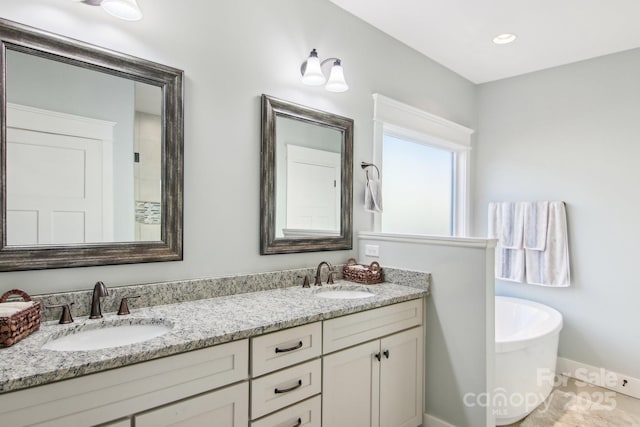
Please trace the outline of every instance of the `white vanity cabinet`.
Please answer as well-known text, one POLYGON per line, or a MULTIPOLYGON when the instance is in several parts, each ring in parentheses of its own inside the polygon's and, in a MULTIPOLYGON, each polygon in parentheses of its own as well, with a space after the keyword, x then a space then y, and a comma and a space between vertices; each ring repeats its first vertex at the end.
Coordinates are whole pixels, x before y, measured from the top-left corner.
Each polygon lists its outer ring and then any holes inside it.
POLYGON ((423 299, 417 299, 317 322, 254 337, 26 389, 0 394, 0 426, 129 427, 207 427, 415 427, 421 424, 423 383, 423 299))
MULTIPOLYGON (((122 427, 130 425, 128 420, 120 421, 122 417, 133 416, 137 419, 144 420, 146 416, 142 414, 139 419, 136 415, 168 404, 169 412, 175 412, 172 419, 179 419, 178 413, 185 409, 198 411, 202 406, 193 396, 219 389, 215 396, 231 396, 225 386, 240 382, 239 394, 232 394, 234 399, 244 406, 244 421, 226 426, 247 425, 248 381, 248 339, 238 341, 84 376, 77 378, 0 395, 0 426, 47 426, 82 427, 104 424, 122 427), (176 406, 170 404, 180 401, 176 406)), ((168 416, 154 426, 168 425, 168 416)), ((210 425, 220 425, 213 419, 210 425)), ((207 425, 201 423, 180 425, 207 425)))
POLYGON ((323 382, 322 407, 323 427, 416 427, 422 423, 423 363, 422 299, 407 302, 330 320, 324 322, 324 351, 333 353, 323 355, 323 382))

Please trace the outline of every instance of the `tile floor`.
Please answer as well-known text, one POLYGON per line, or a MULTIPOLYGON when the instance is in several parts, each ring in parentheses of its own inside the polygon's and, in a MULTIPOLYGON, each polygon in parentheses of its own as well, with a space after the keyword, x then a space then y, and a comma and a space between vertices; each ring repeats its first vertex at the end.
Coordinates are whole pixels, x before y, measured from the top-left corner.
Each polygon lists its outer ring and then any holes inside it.
POLYGON ((588 425, 592 425, 600 427, 640 427, 640 400, 632 397, 578 381, 567 377, 566 383, 555 389, 576 396, 583 398, 591 398, 601 401, 603 396, 606 396, 608 402, 613 402, 615 409, 609 413, 608 421, 602 421, 595 412, 592 420, 588 420, 589 416, 589 411, 585 413, 586 418, 579 423, 564 422, 547 422, 533 421, 534 418, 533 413, 523 420, 519 422, 512 424, 506 427, 519 427, 524 424, 528 427, 534 426, 537 427, 584 427, 588 425), (639 420, 637 422, 629 421, 629 416, 639 420), (527 418, 531 418, 526 422, 527 418))

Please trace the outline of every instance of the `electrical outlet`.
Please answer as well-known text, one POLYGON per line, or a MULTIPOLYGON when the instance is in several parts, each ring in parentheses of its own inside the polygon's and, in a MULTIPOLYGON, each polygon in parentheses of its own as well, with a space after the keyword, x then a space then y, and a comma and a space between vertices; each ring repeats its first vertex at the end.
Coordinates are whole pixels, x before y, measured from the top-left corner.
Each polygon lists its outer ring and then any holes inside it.
POLYGON ((366 256, 375 257, 379 257, 379 246, 377 245, 365 245, 365 254, 366 256))

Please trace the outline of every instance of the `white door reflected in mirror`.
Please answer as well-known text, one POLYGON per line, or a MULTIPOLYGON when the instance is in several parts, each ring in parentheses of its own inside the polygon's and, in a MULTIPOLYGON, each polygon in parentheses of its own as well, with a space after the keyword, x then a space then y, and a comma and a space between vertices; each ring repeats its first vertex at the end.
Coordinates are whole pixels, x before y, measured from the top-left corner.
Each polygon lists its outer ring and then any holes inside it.
POLYGON ((7 54, 7 246, 20 246, 72 244, 107 242, 161 241, 162 134, 161 129, 162 94, 160 87, 8 49, 7 54))
POLYGON ((341 153, 343 134, 336 129, 286 117, 278 116, 276 120, 276 238, 304 238, 324 236, 339 236, 340 232, 341 175, 342 161, 341 153))

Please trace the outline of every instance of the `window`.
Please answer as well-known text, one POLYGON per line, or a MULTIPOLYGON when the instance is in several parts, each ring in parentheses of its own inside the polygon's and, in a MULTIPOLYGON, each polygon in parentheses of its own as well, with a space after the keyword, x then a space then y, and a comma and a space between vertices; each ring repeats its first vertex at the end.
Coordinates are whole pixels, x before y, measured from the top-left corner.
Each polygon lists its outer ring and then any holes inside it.
POLYGON ((453 235, 453 161, 454 155, 452 151, 429 146, 384 134, 383 143, 383 169, 384 183, 382 189, 383 209, 381 231, 391 233, 445 235, 453 235))
POLYGON ((468 222, 468 158, 473 130, 378 94, 374 94, 374 162, 382 168, 382 190, 383 212, 374 216, 374 231, 401 234, 420 234, 454 236, 465 236, 468 222))

